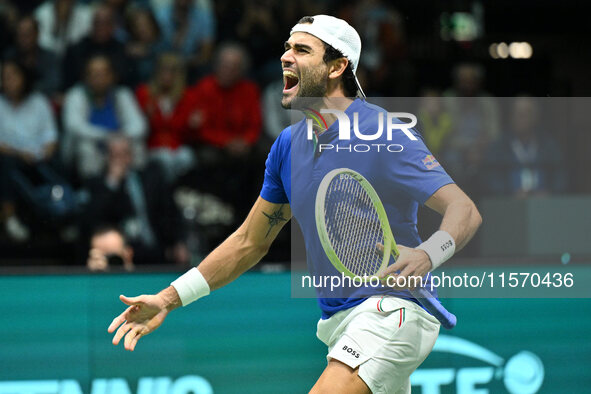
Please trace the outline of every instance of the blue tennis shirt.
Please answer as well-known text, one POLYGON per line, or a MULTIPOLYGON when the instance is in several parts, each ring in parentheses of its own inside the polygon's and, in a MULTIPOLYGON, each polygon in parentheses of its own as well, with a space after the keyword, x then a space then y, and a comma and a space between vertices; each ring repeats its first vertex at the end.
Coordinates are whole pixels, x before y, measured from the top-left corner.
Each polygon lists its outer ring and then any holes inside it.
MULTIPOLYGON (((387 140, 386 125, 386 110, 360 99, 355 99, 344 112, 350 118, 351 140, 339 140, 339 126, 337 120, 319 136, 317 144, 308 138, 305 119, 283 130, 273 145, 267 158, 264 182, 260 195, 266 201, 279 204, 289 203, 293 214, 302 229, 306 248, 308 270, 314 275, 340 275, 326 256, 319 239, 315 219, 315 199, 320 182, 327 173, 336 168, 350 168, 362 174, 376 190, 385 208, 397 244, 415 248, 422 242, 417 232, 417 214, 418 204, 424 204, 440 187, 454 182, 428 150, 419 134, 413 129, 409 129, 418 140, 411 140, 400 130, 393 130, 391 140, 387 140), (373 134, 378 128, 378 113, 384 113, 384 133, 375 141, 360 140, 353 131, 354 113, 357 113, 359 130, 364 134, 373 134)), ((409 291, 396 291, 387 287, 361 288, 348 291, 345 297, 338 297, 338 293, 326 288, 315 288, 324 320, 339 311, 359 304, 372 295, 388 294, 415 301, 409 291)))

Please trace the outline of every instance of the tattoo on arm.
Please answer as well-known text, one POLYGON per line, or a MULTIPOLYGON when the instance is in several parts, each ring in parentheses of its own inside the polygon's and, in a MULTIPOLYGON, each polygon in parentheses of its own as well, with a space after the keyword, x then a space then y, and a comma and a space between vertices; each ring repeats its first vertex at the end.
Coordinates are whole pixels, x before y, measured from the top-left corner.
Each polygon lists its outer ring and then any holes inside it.
POLYGON ((269 227, 267 232, 265 236, 266 237, 268 236, 273 228, 274 227, 282 222, 286 222, 287 220, 288 219, 283 216, 282 208, 283 209, 284 204, 282 204, 279 208, 270 214, 266 213, 267 212, 262 212, 268 219, 269 227))

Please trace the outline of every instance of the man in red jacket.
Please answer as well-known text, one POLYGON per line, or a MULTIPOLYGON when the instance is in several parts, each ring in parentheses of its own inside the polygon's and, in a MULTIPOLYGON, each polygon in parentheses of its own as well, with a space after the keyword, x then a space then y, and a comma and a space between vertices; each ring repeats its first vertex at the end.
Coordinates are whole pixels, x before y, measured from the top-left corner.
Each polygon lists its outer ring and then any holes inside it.
POLYGON ((194 86, 193 93, 195 101, 194 112, 190 122, 198 128, 193 138, 199 144, 198 161, 201 171, 200 188, 214 193, 233 204, 237 211, 236 219, 240 221, 249 209, 250 194, 254 197, 260 182, 252 177, 261 173, 257 170, 263 165, 263 160, 257 157, 254 147, 260 136, 262 125, 260 94, 258 86, 245 77, 248 67, 249 60, 245 49, 237 43, 220 44, 214 62, 214 73, 203 78, 194 86), (218 190, 210 190, 215 184, 218 190))
POLYGON ((226 149, 232 153, 245 152, 258 140, 262 126, 261 113, 260 94, 258 86, 253 82, 246 79, 245 74, 248 68, 248 58, 244 48, 237 44, 222 44, 216 56, 214 73, 203 78, 195 86, 196 103, 195 107, 200 115, 196 120, 199 124, 198 141, 219 148, 226 149))

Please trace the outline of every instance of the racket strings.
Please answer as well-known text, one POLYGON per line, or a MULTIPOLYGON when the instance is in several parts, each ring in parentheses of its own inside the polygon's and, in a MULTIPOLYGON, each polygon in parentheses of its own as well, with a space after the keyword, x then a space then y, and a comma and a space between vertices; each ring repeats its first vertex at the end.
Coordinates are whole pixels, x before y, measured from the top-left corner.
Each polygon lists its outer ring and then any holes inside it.
POLYGON ((377 244, 384 244, 384 238, 378 215, 368 194, 357 180, 352 177, 344 177, 340 176, 333 179, 328 187, 325 202, 325 223, 329 239, 335 253, 343 265, 352 273, 359 276, 369 275, 375 275, 382 265, 383 254, 378 251, 377 244))

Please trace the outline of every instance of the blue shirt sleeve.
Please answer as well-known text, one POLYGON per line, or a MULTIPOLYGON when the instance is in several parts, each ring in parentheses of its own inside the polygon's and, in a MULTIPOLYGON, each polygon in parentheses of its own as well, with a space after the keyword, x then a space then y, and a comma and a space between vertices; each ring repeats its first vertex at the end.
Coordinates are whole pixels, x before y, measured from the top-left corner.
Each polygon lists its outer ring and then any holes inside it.
POLYGON ((408 194, 413 200, 417 201, 422 205, 441 187, 454 182, 437 160, 431 153, 425 145, 420 135, 415 132, 416 141, 411 140, 403 134, 403 136, 392 142, 398 143, 403 146, 403 152, 395 153, 396 159, 392 159, 392 153, 381 155, 387 161, 383 167, 388 169, 387 173, 388 179, 408 194))
POLYGON ((289 203, 281 175, 281 172, 284 166, 285 160, 291 160, 288 156, 288 150, 286 144, 291 143, 286 128, 278 137, 272 146, 268 155, 265 165, 266 165, 263 185, 260 196, 267 201, 272 203, 283 204, 289 203))

